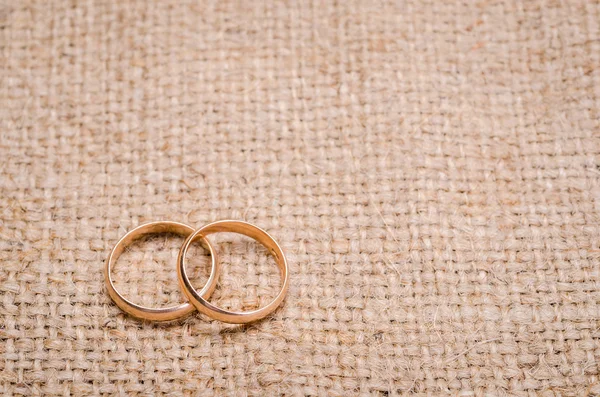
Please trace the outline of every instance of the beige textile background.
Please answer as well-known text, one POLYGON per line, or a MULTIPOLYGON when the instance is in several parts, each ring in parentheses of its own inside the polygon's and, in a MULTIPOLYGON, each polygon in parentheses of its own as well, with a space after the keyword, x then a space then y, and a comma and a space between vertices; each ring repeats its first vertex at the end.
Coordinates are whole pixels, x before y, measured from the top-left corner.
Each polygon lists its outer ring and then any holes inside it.
MULTIPOLYGON (((579 396, 600 394, 600 4, 596 1, 366 1, 85 1, 4 1, 0 10, 2 71, 0 165, 0 391, 1 395, 260 395, 321 396, 332 395, 579 396), (118 237, 138 224, 159 219, 177 220, 196 226, 226 218, 249 220, 267 230, 280 241, 290 261, 291 287, 284 306, 269 318, 247 327, 225 325, 196 314, 169 324, 145 323, 124 315, 106 295, 102 275, 103 262, 118 237)), ((278 277, 274 264, 255 243, 225 235, 217 246, 226 269, 213 301, 234 309, 251 309, 276 293, 278 277)), ((173 269, 180 239, 160 236, 137 243, 119 262, 115 275, 127 296, 156 306, 181 301, 173 269)), ((199 247, 194 268, 199 286, 206 259, 199 247)))

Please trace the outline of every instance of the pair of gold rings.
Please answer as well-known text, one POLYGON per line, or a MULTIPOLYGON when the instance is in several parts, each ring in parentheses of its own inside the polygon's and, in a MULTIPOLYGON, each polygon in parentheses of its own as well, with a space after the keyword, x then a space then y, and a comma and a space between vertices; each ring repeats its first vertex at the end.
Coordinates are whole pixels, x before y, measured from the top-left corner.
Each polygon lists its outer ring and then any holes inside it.
POLYGON ((109 294, 115 303, 124 311, 138 318, 159 321, 173 320, 188 315, 195 309, 212 318, 223 322, 240 324, 255 321, 272 313, 282 302, 288 289, 289 277, 288 265, 283 251, 274 239, 266 232, 258 227, 246 222, 231 220, 224 220, 211 223, 196 230, 185 224, 169 221, 160 221, 144 224, 130 231, 119 240, 112 250, 105 264, 105 281, 109 294), (212 304, 207 300, 215 289, 220 272, 220 266, 216 253, 207 236, 219 232, 230 232, 242 234, 254 239, 266 247, 275 260, 279 268, 282 280, 281 289, 276 297, 267 305, 256 310, 244 312, 235 312, 222 309, 212 304), (183 303, 176 306, 163 308, 153 308, 141 306, 126 299, 115 288, 111 275, 111 268, 127 246, 144 234, 173 233, 187 237, 179 252, 177 262, 177 271, 179 284, 190 303, 183 303), (199 292, 192 286, 186 272, 186 254, 191 244, 199 239, 209 251, 211 256, 211 270, 209 278, 204 287, 199 292))

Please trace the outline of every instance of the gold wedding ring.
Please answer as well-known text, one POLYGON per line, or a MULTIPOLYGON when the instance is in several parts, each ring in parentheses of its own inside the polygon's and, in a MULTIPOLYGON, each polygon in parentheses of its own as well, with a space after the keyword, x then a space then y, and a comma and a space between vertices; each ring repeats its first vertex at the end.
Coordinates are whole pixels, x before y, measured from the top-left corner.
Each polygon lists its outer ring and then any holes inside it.
MULTIPOLYGON (((104 274, 106 286, 109 294, 115 303, 124 311, 136 317, 143 319, 159 321, 164 321, 173 320, 188 315, 194 310, 194 306, 187 302, 175 306, 163 308, 152 308, 139 305, 132 302, 121 295, 114 286, 111 274, 111 269, 118 258, 129 244, 138 238, 146 234, 167 233, 174 233, 185 237, 193 233, 194 229, 187 225, 181 223, 169 221, 158 221, 145 224, 137 227, 130 231, 121 238, 114 247, 109 256, 105 264, 105 270, 104 274)), ((214 290, 216 286, 220 269, 219 264, 212 246, 208 240, 202 238, 202 241, 208 249, 211 255, 211 270, 209 278, 205 286, 198 294, 204 297, 208 298, 214 290)))
POLYGON ((275 310, 283 300, 287 291, 289 282, 289 274, 287 262, 284 254, 277 242, 266 232, 258 227, 243 221, 224 220, 215 222, 202 227, 189 235, 183 244, 179 253, 177 269, 180 286, 192 304, 202 313, 214 319, 229 323, 248 323, 263 318, 275 310), (265 306, 256 310, 244 312, 235 312, 222 309, 208 302, 203 296, 202 291, 197 292, 191 284, 186 271, 186 254, 192 242, 199 238, 205 238, 209 235, 218 232, 232 232, 242 234, 252 238, 264 245, 273 256, 279 268, 282 280, 281 289, 277 296, 265 306))
POLYGON ((229 323, 247 323, 258 320, 272 313, 282 302, 287 292, 289 283, 289 275, 288 266, 284 253, 276 241, 266 232, 258 227, 243 221, 225 220, 211 223, 194 231, 192 227, 178 222, 164 221, 153 222, 139 226, 130 231, 119 240, 112 250, 105 264, 105 281, 109 295, 122 310, 136 317, 143 319, 161 321, 173 320, 184 316, 196 309, 214 319, 229 323), (265 306, 255 310, 244 312, 239 312, 224 310, 212 304, 207 300, 215 289, 220 271, 220 265, 215 251, 206 236, 219 232, 231 232, 245 235, 256 240, 267 248, 270 254, 274 257, 282 278, 281 288, 277 296, 265 306), (175 306, 163 308, 151 308, 142 306, 129 301, 118 292, 114 286, 111 274, 111 268, 127 246, 142 235, 166 232, 175 233, 182 236, 187 237, 179 252, 177 262, 177 271, 179 284, 191 304, 186 302, 175 306), (208 280, 204 287, 198 292, 192 285, 186 272, 186 254, 191 244, 198 239, 207 247, 211 255, 211 272, 208 280))

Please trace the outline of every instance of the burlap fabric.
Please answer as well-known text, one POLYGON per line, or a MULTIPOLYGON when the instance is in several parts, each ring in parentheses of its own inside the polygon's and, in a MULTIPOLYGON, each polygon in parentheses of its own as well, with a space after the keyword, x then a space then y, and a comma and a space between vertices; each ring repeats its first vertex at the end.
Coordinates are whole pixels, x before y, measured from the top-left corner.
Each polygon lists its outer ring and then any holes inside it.
MULTIPOLYGON (((332 395, 579 396, 599 394, 600 328, 600 4, 596 1, 476 1, 200 2, 102 1, 4 2, 1 9, 0 276, 0 395, 260 395, 321 396, 332 395), (196 226, 226 218, 247 220, 268 230, 282 244, 291 265, 291 290, 282 308, 263 321, 244 327, 227 325, 196 314, 168 324, 145 323, 124 315, 106 295, 102 274, 104 260, 121 234, 141 223, 167 218, 196 226)), ((276 294, 279 280, 275 264, 256 244, 227 234, 215 241, 224 263, 224 275, 212 301, 233 309, 252 309, 276 294)), ((173 269, 180 238, 160 236, 138 242, 118 261, 115 277, 126 296, 154 306, 182 301, 173 269)), ((200 246, 190 257, 199 287, 206 274, 207 259, 200 246)))

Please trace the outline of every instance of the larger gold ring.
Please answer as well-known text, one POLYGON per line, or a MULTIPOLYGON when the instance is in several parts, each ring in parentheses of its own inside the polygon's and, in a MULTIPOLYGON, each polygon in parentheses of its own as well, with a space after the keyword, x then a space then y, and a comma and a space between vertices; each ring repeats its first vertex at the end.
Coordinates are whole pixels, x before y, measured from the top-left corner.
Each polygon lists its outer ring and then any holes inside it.
MULTIPOLYGON (((185 237, 195 232, 192 227, 181 223, 169 221, 158 221, 145 224, 137 227, 130 231, 121 238, 114 247, 109 256, 105 264, 105 281, 109 294, 115 303, 124 311, 138 318, 151 320, 162 321, 173 320, 188 315, 194 310, 194 306, 187 302, 175 306, 163 308, 154 308, 146 307, 133 303, 122 296, 115 288, 111 275, 111 268, 127 246, 136 239, 144 235, 149 234, 171 232, 185 237)), ((214 249, 208 240, 203 238, 202 241, 209 250, 211 257, 211 272, 208 281, 199 294, 206 298, 210 297, 216 286, 220 268, 214 249)))
POLYGON ((251 322, 263 318, 275 310, 283 300, 288 289, 289 277, 288 265, 283 252, 277 243, 268 233, 254 225, 241 221, 225 220, 215 222, 202 227, 187 237, 181 248, 178 258, 178 275, 180 286, 191 303, 202 313, 214 319, 229 323, 234 323, 238 324, 251 322), (191 284, 186 272, 185 263, 185 257, 191 243, 198 238, 204 238, 209 235, 218 232, 231 232, 243 234, 256 240, 265 246, 274 257, 281 273, 282 283, 280 292, 269 304, 259 309, 246 312, 236 312, 224 310, 210 303, 201 294, 197 292, 191 284))

